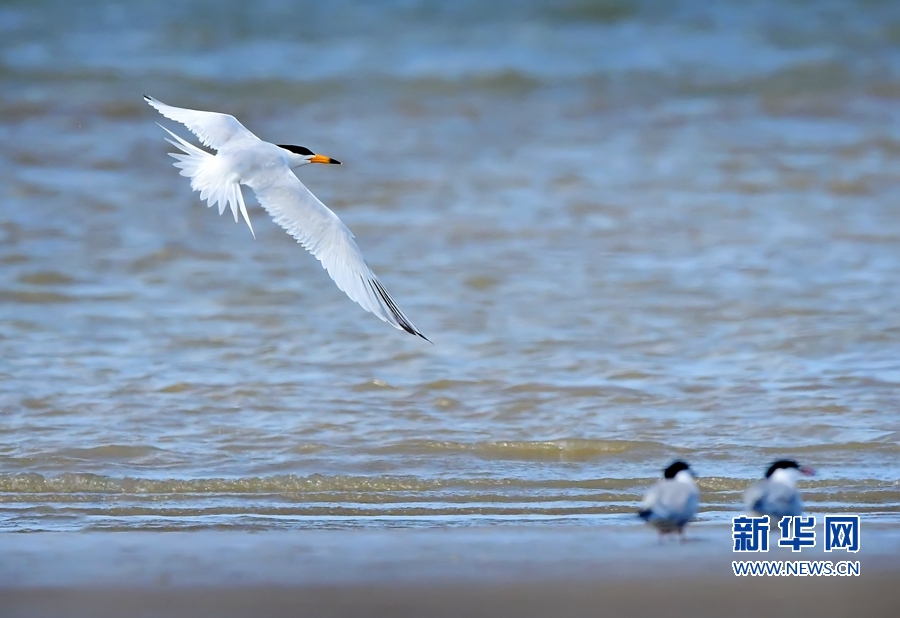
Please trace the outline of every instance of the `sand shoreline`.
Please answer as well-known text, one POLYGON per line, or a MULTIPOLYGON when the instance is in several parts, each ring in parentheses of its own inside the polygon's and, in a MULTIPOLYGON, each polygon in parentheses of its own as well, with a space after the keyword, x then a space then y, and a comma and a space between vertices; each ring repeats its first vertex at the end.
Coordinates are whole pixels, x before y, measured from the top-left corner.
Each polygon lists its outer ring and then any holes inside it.
POLYGON ((309 530, 270 532, 127 532, 0 534, 0 602, 4 618, 31 616, 264 616, 526 616, 637 615, 664 612, 668 616, 757 616, 763 613, 826 616, 895 616, 900 600, 900 530, 896 526, 864 526, 862 551, 852 556, 805 550, 800 556, 776 549, 763 556, 738 556, 731 552, 729 526, 694 525, 689 543, 661 543, 644 527, 522 526, 447 529, 309 530), (861 577, 737 578, 730 570, 731 561, 738 558, 780 560, 860 559, 861 577))
POLYGON ((215 616, 226 618, 233 616, 428 616, 516 616, 520 618, 583 616, 639 616, 664 615, 668 618, 715 616, 719 617, 800 616, 895 617, 900 600, 897 572, 874 574, 863 579, 819 580, 782 579, 728 580, 694 577, 671 580, 601 581, 527 583, 395 585, 335 585, 287 587, 143 588, 136 589, 44 588, 0 592, 4 617, 59 616, 102 618, 118 616, 215 616))

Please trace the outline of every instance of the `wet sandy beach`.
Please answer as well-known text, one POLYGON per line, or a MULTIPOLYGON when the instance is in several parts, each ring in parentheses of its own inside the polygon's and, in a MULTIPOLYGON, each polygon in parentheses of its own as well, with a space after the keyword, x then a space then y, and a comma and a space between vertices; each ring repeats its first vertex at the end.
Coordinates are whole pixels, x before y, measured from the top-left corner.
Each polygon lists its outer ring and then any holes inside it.
POLYGON ((0 597, 6 617, 58 615, 77 616, 336 616, 355 615, 378 616, 513 616, 639 615, 702 616, 814 615, 894 616, 900 599, 900 532, 894 527, 867 526, 861 551, 855 557, 807 550, 795 555, 775 549, 762 556, 737 556, 731 552, 729 527, 718 525, 696 525, 687 543, 658 543, 652 532, 641 527, 525 527, 411 530, 318 531, 247 533, 209 531, 189 533, 49 533, 0 536, 0 597), (791 560, 860 559, 860 577, 736 578, 729 565, 735 557, 791 560))

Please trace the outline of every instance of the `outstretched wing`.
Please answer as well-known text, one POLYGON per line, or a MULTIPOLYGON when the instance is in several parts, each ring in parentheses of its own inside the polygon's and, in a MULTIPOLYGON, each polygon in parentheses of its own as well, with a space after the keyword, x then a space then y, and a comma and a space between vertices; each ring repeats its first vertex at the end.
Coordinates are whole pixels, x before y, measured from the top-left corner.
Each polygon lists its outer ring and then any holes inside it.
POLYGON ((241 124, 237 119, 230 115, 214 112, 201 111, 175 107, 167 105, 151 97, 145 95, 144 99, 164 116, 172 120, 182 123, 200 139, 201 143, 210 148, 218 150, 227 142, 236 137, 258 138, 241 124))
POLYGON ((283 171, 266 174, 264 179, 248 179, 244 182, 254 191, 260 203, 277 223, 318 259, 339 288, 365 309, 395 327, 428 340, 405 315, 388 293, 365 261, 350 231, 337 216, 311 193, 285 164, 283 171))

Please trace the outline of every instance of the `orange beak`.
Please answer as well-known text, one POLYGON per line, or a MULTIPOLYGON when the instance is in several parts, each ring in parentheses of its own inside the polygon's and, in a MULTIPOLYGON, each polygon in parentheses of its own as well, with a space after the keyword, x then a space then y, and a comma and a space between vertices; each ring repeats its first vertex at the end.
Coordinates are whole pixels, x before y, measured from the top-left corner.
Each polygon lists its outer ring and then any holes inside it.
POLYGON ((315 154, 310 160, 311 163, 330 164, 336 164, 341 165, 340 161, 330 158, 330 157, 318 154, 315 154))

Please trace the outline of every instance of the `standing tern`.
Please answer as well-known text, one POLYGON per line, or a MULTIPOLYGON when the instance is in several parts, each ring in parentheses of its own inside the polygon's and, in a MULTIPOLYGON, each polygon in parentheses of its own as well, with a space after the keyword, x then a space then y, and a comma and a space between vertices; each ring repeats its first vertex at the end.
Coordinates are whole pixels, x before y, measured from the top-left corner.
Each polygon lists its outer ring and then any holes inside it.
POLYGON ((781 459, 772 463, 766 471, 765 478, 755 483, 747 489, 744 495, 745 504, 749 511, 762 515, 768 515, 776 519, 776 524, 782 517, 801 515, 803 511, 803 503, 796 487, 796 482, 801 475, 814 476, 815 472, 812 468, 799 465, 795 460, 781 459))
POLYGON ((317 154, 302 146, 272 144, 258 138, 231 115, 173 107, 145 95, 145 100, 165 117, 183 124, 198 137, 203 145, 218 152, 211 154, 189 143, 163 126, 171 138, 165 138, 182 152, 169 154, 178 161, 174 165, 181 169, 180 175, 190 178, 192 187, 209 206, 218 205, 220 216, 229 206, 237 223, 239 211, 254 237, 240 185, 250 186, 263 207, 277 223, 318 259, 339 288, 363 308, 396 328, 428 340, 403 313, 365 261, 352 233, 337 216, 311 193, 291 170, 310 163, 341 164, 336 159, 317 154))
POLYGON ((664 470, 664 477, 650 488, 645 497, 638 515, 648 523, 659 530, 661 537, 667 533, 678 532, 684 541, 684 529, 697 513, 699 501, 699 490, 694 480, 692 471, 686 462, 677 460, 664 470))

